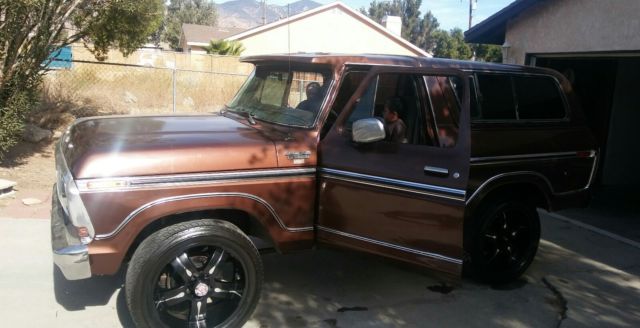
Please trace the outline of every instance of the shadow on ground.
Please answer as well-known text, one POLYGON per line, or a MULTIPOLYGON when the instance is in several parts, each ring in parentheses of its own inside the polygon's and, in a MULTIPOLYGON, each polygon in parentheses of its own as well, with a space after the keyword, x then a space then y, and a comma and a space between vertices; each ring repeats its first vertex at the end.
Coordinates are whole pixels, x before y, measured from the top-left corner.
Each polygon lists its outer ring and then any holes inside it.
MULTIPOLYGON (((427 270, 361 253, 332 249, 322 249, 285 255, 273 254, 264 255, 265 281, 261 299, 255 312, 245 327, 421 327, 425 326, 448 327, 552 327, 560 325, 592 327, 611 326, 640 326, 640 306, 636 300, 640 292, 640 256, 636 249, 551 218, 545 218, 543 222, 543 238, 537 258, 523 278, 511 284, 499 286, 487 286, 464 280, 456 282, 434 275, 427 270)), ((56 300, 70 311, 77 311, 89 306, 114 304, 121 324, 130 328, 131 322, 121 289, 124 279, 123 271, 113 277, 100 277, 82 282, 66 282, 57 272, 55 276, 56 300)))
POLYGON ((10 169, 22 165, 26 164, 27 159, 36 154, 40 154, 41 156, 46 158, 53 157, 53 152, 49 151, 53 141, 37 143, 37 144, 26 142, 23 141, 17 144, 8 151, 0 161, 0 167, 10 169))
POLYGON ((54 265, 53 273, 54 285, 54 291, 56 302, 62 306, 68 311, 81 311, 90 306, 102 306, 107 305, 116 292, 116 308, 119 320, 123 327, 134 327, 132 320, 127 307, 126 302, 122 288, 124 284, 125 270, 121 269, 116 275, 94 277, 85 280, 71 281, 65 279, 61 271, 54 265))

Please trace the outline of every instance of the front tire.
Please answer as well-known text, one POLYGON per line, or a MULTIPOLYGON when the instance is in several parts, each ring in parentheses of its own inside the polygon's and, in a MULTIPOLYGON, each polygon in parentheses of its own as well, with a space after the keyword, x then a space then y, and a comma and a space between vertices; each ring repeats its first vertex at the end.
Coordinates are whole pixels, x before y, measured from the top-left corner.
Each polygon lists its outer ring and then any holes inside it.
POLYGON ((465 227, 465 250, 468 256, 464 265, 466 272, 479 281, 491 283, 507 283, 513 281, 523 274, 532 262, 537 252, 540 236, 540 223, 538 214, 534 207, 522 202, 511 200, 494 201, 481 209, 470 224, 465 227))
POLYGON ((249 318, 257 304, 262 286, 263 274, 262 264, 257 250, 248 237, 233 224, 218 220, 198 220, 181 223, 161 229, 144 240, 133 255, 126 274, 125 289, 127 304, 136 327, 239 327, 249 318))

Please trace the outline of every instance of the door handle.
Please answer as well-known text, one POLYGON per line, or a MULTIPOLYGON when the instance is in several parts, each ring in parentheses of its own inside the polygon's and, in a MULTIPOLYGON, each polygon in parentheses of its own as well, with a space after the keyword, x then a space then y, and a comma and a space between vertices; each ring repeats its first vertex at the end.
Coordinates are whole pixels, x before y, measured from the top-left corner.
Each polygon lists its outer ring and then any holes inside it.
POLYGON ((424 166, 424 173, 426 174, 443 177, 447 177, 449 174, 449 170, 445 168, 436 167, 432 166, 424 166))

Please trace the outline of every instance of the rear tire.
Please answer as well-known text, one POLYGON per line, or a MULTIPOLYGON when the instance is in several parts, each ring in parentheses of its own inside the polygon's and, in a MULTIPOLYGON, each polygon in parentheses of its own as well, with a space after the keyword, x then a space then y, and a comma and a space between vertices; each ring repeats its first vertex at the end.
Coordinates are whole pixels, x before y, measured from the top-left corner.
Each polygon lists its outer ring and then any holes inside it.
POLYGON ((247 236, 234 225, 228 222, 217 220, 199 220, 180 223, 159 230, 144 240, 135 252, 128 267, 125 284, 126 301, 136 327, 238 327, 245 323, 256 307, 260 294, 263 278, 262 264, 258 252, 247 236))
POLYGON ((470 224, 466 225, 464 239, 467 256, 464 266, 465 272, 480 281, 491 283, 505 283, 513 281, 522 275, 532 262, 538 249, 540 234, 540 225, 538 213, 534 207, 522 202, 511 200, 496 201, 494 198, 493 202, 481 208, 470 224))

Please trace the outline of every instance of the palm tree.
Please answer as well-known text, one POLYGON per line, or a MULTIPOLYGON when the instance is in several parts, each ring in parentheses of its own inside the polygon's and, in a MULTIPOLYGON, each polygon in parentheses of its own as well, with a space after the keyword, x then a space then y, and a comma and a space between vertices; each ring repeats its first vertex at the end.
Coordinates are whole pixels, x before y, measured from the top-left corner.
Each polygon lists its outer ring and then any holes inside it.
POLYGON ((209 46, 204 47, 208 54, 213 54, 235 56, 239 56, 245 49, 243 45, 239 41, 217 40, 211 40, 209 46))

